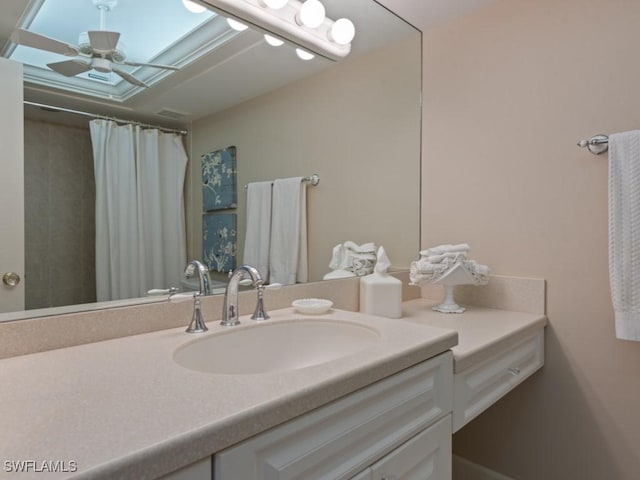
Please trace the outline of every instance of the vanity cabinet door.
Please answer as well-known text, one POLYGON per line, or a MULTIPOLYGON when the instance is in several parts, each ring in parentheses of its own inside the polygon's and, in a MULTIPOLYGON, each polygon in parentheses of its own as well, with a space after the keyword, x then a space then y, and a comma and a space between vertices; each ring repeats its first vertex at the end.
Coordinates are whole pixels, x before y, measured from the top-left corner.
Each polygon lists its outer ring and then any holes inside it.
POLYGON ((452 476, 451 416, 449 415, 432 426, 417 435, 386 456, 371 467, 371 476, 366 478, 373 480, 451 480, 452 476))
POLYGON ((407 369, 324 406, 217 454, 214 458, 214 480, 326 480, 367 479, 367 469, 381 458, 441 419, 449 424, 452 405, 453 361, 451 351, 407 369))

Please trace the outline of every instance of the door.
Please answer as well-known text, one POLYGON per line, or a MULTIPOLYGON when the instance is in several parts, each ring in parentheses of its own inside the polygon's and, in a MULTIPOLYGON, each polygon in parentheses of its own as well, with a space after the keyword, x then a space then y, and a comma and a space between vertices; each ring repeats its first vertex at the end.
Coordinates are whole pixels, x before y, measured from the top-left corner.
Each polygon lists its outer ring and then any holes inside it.
POLYGON ((4 58, 0 58, 0 129, 0 301, 0 313, 24 310, 24 205, 23 132, 23 77, 21 64, 4 58))

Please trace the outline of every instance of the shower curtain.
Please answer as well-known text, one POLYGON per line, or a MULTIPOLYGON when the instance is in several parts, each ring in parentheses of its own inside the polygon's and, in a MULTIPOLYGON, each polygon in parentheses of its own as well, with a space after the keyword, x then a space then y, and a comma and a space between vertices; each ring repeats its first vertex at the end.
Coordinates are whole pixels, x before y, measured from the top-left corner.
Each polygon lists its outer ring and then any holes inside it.
POLYGON ((187 159, 180 135, 162 133, 155 129, 144 129, 136 125, 119 126, 115 122, 106 120, 91 120, 90 125, 96 185, 96 292, 98 301, 113 300, 143 296, 152 288, 179 287, 186 261, 186 236, 183 189, 187 159))

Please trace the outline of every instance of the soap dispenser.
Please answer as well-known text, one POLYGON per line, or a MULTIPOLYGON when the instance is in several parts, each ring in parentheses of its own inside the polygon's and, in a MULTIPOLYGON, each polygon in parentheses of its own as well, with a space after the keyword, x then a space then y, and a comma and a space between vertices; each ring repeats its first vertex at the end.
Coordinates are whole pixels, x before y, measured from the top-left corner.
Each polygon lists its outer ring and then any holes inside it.
POLYGON ((391 264, 389 259, 382 245, 378 251, 376 264, 374 268, 374 273, 364 276, 360 278, 360 312, 390 318, 401 318, 402 314, 402 282, 394 277, 389 275, 387 271, 391 264))

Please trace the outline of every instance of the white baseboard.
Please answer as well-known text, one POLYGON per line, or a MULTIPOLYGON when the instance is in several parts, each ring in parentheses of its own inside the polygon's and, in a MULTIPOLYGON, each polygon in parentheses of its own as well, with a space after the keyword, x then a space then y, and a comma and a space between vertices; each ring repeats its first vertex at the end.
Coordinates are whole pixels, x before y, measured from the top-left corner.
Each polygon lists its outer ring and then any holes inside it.
POLYGON ((513 479, 475 463, 456 455, 453 455, 453 480, 513 480, 513 479))

